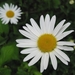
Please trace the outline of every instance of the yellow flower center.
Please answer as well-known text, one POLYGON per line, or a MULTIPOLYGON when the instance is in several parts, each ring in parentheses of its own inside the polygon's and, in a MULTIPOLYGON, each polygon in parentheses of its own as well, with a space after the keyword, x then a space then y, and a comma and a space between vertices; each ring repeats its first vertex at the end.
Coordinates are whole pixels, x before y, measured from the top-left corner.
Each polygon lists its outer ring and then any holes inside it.
POLYGON ((12 18, 14 16, 14 12, 10 10, 6 12, 6 15, 8 18, 12 18))
POLYGON ((49 52, 53 51, 57 44, 56 38, 51 34, 44 34, 40 36, 37 42, 38 47, 41 51, 42 52, 49 52))

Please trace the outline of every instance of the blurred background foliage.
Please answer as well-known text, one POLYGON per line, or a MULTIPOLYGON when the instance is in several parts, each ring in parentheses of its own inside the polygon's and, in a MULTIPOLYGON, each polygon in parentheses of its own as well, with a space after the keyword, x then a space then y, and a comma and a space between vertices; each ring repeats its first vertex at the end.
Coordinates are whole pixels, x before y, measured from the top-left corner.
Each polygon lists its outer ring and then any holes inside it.
MULTIPOLYGON (((30 23, 30 18, 34 18, 39 25, 39 21, 40 15, 44 15, 49 14, 51 16, 56 15, 57 19, 56 24, 62 20, 62 19, 66 19, 66 22, 71 22, 71 24, 69 28, 66 30, 71 29, 75 30, 75 1, 73 0, 2 0, 4 1, 0 1, 0 8, 3 4, 7 3, 9 4, 11 3, 15 5, 18 5, 21 9, 23 13, 21 17, 21 21, 20 19, 17 25, 11 24, 10 23, 6 25, 2 24, 1 19, 0 22, 0 75, 61 75, 59 74, 64 75, 75 75, 75 51, 70 52, 66 52, 66 54, 70 57, 71 61, 68 66, 64 65, 59 59, 58 62, 58 67, 56 71, 53 68, 51 64, 51 62, 49 62, 49 66, 47 70, 46 70, 42 73, 41 74, 39 70, 40 68, 40 62, 36 63, 35 65, 30 67, 28 66, 28 62, 23 62, 23 58, 27 55, 24 55, 20 54, 21 48, 17 48, 16 46, 16 42, 15 40, 20 38, 24 38, 19 32, 18 30, 23 28, 21 27, 25 25, 25 23, 30 23)), ((75 38, 75 32, 74 32, 67 37, 63 39, 65 40, 72 41, 74 42, 75 38)))

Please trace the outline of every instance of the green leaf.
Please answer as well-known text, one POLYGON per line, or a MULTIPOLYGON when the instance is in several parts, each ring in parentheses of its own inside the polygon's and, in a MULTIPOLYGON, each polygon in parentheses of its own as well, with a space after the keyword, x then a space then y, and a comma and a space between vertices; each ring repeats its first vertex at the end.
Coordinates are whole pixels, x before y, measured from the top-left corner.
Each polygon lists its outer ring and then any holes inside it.
POLYGON ((9 44, 5 45, 1 48, 1 52, 0 63, 3 63, 1 65, 8 61, 12 60, 13 59, 18 59, 18 53, 19 53, 18 49, 15 44, 16 43, 7 43, 9 44))
POLYGON ((4 46, 1 48, 1 59, 0 60, 2 60, 1 64, 2 63, 3 64, 7 61, 11 60, 12 56, 13 56, 14 50, 12 45, 8 45, 8 44, 4 46))

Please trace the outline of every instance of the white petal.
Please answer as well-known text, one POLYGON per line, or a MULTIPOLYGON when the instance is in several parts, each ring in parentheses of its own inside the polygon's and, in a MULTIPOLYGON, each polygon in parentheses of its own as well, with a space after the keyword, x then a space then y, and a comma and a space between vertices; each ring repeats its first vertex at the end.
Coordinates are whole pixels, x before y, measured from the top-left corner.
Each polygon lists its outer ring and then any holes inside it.
POLYGON ((16 42, 19 43, 33 43, 36 42, 30 39, 17 39, 16 42))
POLYGON ((57 69, 57 60, 54 53, 52 52, 50 52, 50 56, 52 65, 55 70, 57 69))
POLYGON ((18 20, 15 18, 11 18, 10 21, 11 24, 17 24, 18 20))
POLYGON ((14 8, 14 10, 17 10, 18 8, 17 4, 14 8))
POLYGON ((9 10, 9 6, 6 2, 4 6, 3 4, 4 9, 9 10))
POLYGON ((56 52, 54 50, 54 54, 65 64, 68 65, 68 62, 56 52))
POLYGON ((45 19, 46 31, 47 32, 49 33, 50 29, 50 17, 48 13, 45 18, 45 19))
POLYGON ((40 20, 40 26, 43 33, 45 33, 46 32, 45 23, 43 15, 41 15, 40 20))
POLYGON ((5 14, 6 13, 5 10, 2 7, 0 7, 0 18, 6 15, 5 14), (4 15, 3 15, 4 14, 4 15))
POLYGON ((10 23, 13 24, 17 24, 18 20, 15 18, 10 18, 10 23))
POLYGON ((61 40, 62 39, 73 32, 75 31, 73 30, 69 30, 71 31, 67 31, 58 36, 56 36, 57 40, 61 40))
POLYGON ((3 19, 2 24, 6 24, 6 20, 4 20, 3 19))
POLYGON ((29 27, 24 26, 23 27, 27 32, 31 33, 31 31, 27 28, 29 27))
POLYGON ((13 6, 11 2, 10 7, 10 9, 14 8, 14 4, 13 6))
POLYGON ((37 31, 37 32, 41 33, 41 31, 38 25, 32 17, 30 20, 32 25, 37 31))
POLYGON ((57 36, 57 37, 63 33, 65 29, 69 27, 71 23, 67 22, 69 23, 67 23, 63 26, 62 27, 56 36, 57 36))
POLYGON ((19 32, 26 37, 31 37, 28 32, 25 31, 20 29, 19 32))
POLYGON ((63 50, 68 51, 72 51, 75 50, 71 47, 65 46, 57 46, 57 48, 63 50))
POLYGON ((42 53, 39 51, 38 51, 35 57, 30 61, 28 65, 30 66, 34 65, 38 60, 39 62, 40 57, 41 59, 42 53))
POLYGON ((69 58, 65 53, 58 49, 54 50, 62 57, 65 59, 65 60, 70 62, 70 59, 69 58))
POLYGON ((40 68, 40 70, 41 74, 44 70, 44 56, 43 58, 44 54, 43 54, 41 59, 40 68))
POLYGON ((25 26, 22 27, 31 35, 36 38, 38 37, 25 26))
POLYGON ((50 54, 46 53, 44 55, 44 69, 47 69, 49 60, 49 55, 50 54))
POLYGON ((62 20, 55 28, 53 32, 54 35, 56 35, 59 31, 63 25, 65 21, 66 20, 62 20))
POLYGON ((66 45, 71 46, 75 46, 75 43, 66 41, 61 41, 57 42, 57 45, 66 45))
POLYGON ((31 53, 37 49, 35 48, 26 48, 28 49, 24 49, 19 53, 23 54, 27 54, 31 53))
POLYGON ((29 33, 23 30, 19 30, 20 33, 26 37, 27 37, 33 40, 36 40, 37 37, 33 35, 32 35, 29 33))
POLYGON ((37 36, 41 35, 40 34, 37 30, 28 24, 26 24, 26 25, 30 31, 36 35, 37 36))
POLYGON ((24 62, 29 60, 35 56, 36 56, 36 55, 38 51, 39 50, 36 50, 32 52, 24 58, 23 62, 24 60, 24 62))
POLYGON ((30 47, 37 47, 37 44, 34 42, 29 42, 31 43, 27 42, 29 43, 20 43, 15 46, 19 47, 23 47, 21 48, 30 47))
POLYGON ((51 34, 53 32, 56 20, 56 16, 55 15, 51 18, 50 25, 51 25, 50 32, 51 34))
POLYGON ((6 24, 8 24, 9 20, 8 18, 5 23, 6 24))
POLYGON ((7 18, 3 18, 6 16, 2 17, 1 21, 2 21, 3 24, 7 24, 7 20, 9 23, 9 19, 7 18))

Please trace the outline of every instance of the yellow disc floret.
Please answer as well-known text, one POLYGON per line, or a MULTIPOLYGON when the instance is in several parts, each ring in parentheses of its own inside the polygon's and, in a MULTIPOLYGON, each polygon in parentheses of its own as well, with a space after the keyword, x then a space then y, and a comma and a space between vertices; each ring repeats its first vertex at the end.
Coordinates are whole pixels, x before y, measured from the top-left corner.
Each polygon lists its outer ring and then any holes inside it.
POLYGON ((37 44, 39 49, 43 52, 49 52, 53 51, 57 44, 56 38, 51 34, 45 34, 41 35, 38 39, 37 44))
POLYGON ((14 12, 10 10, 6 12, 6 15, 8 18, 12 18, 14 16, 14 12))

